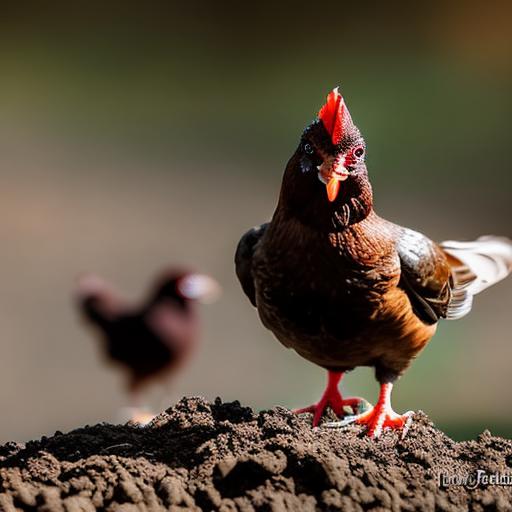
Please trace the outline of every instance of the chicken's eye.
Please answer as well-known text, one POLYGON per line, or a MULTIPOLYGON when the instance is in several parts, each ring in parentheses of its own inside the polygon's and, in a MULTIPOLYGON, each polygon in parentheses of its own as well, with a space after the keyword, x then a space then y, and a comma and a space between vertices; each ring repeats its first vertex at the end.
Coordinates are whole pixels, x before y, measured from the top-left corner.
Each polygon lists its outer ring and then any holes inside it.
POLYGON ((359 147, 354 150, 354 154, 357 158, 361 158, 364 154, 364 148, 360 147, 359 147))
POLYGON ((314 151, 312 145, 308 143, 305 143, 304 146, 304 152, 309 155, 313 154, 314 151))

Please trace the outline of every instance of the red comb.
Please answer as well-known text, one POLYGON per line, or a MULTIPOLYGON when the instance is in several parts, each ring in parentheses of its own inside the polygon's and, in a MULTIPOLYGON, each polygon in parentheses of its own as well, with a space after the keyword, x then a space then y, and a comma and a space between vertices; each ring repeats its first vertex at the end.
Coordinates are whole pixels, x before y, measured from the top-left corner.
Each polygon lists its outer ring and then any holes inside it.
POLYGON ((338 87, 336 87, 328 94, 326 103, 322 107, 318 113, 318 117, 322 122, 325 128, 331 137, 332 143, 335 145, 339 144, 348 125, 353 123, 352 122, 350 115, 345 105, 344 99, 338 91, 338 87))

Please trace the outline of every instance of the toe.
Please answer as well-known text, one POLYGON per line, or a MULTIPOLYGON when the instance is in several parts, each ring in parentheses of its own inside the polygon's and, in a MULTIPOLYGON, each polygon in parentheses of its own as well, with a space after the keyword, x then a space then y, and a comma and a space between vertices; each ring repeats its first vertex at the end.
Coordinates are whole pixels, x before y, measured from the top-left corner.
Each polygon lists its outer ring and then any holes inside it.
POLYGON ((315 410, 316 405, 312 405, 310 406, 298 409, 294 409, 292 412, 295 414, 313 413, 315 410))
POLYGON ((327 404, 321 401, 317 405, 315 409, 312 426, 314 427, 318 426, 325 410, 327 404))

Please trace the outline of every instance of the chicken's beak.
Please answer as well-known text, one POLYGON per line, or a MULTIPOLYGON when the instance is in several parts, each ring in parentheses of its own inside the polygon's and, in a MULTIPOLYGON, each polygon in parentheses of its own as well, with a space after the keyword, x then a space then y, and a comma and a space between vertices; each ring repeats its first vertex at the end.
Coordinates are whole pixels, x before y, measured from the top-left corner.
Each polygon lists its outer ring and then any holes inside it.
POLYGON ((325 160, 318 168, 319 172, 318 177, 326 186, 327 197, 330 202, 334 202, 338 195, 340 188, 340 183, 349 177, 349 172, 345 166, 345 159, 344 155, 340 155, 332 161, 325 160))
POLYGON ((209 276, 202 274, 190 274, 181 279, 178 285, 180 293, 186 298, 190 300, 196 300, 202 303, 212 303, 216 301, 221 294, 221 288, 217 281, 209 276))

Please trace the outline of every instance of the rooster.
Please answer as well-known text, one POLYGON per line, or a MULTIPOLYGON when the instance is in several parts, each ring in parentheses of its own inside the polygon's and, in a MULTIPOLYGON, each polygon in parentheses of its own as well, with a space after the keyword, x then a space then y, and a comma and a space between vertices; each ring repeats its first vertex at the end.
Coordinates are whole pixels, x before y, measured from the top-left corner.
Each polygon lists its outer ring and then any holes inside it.
POLYGON ((295 412, 313 412, 313 426, 318 425, 327 406, 342 418, 347 408, 353 412, 349 420, 364 424, 370 437, 379 437, 385 427, 403 429, 410 424, 412 411, 400 415, 391 408, 391 393, 394 384, 433 336, 440 318, 457 319, 469 313, 475 295, 507 276, 512 271, 512 241, 504 237, 486 236, 471 242, 444 242, 438 245, 422 234, 380 218, 374 211, 372 190, 365 162, 366 144, 359 130, 355 125, 343 98, 337 88, 329 94, 316 119, 304 131, 297 149, 287 164, 276 209, 271 221, 249 231, 240 239, 235 256, 236 272, 244 292, 257 309, 262 322, 284 346, 294 349, 302 357, 328 370, 327 386, 318 403, 295 412), (361 398, 342 398, 338 386, 345 372, 360 366, 374 367, 380 390, 376 405, 360 413, 361 398))
MULTIPOLYGON (((77 291, 78 306, 85 318, 97 331, 102 341, 102 346, 107 358, 123 367, 126 371, 128 391, 135 403, 140 390, 153 380, 166 379, 173 375, 178 367, 182 366, 196 346, 199 334, 199 323, 197 311, 197 301, 208 302, 216 298, 220 289, 219 285, 209 276, 176 269, 172 269, 162 273, 154 285, 148 297, 142 305, 133 305, 122 299, 108 283, 94 275, 86 275, 79 280, 77 291)), ((144 423, 146 418, 139 420, 140 412, 136 406, 134 414, 139 422, 144 423)))

